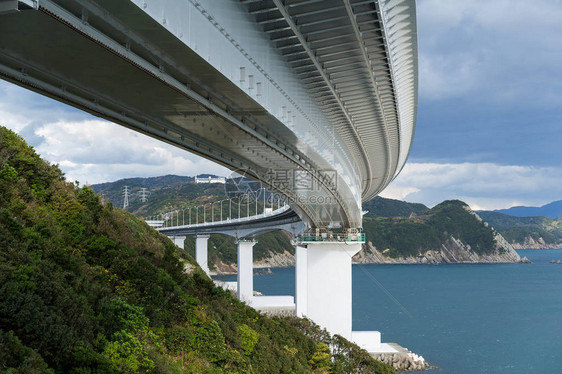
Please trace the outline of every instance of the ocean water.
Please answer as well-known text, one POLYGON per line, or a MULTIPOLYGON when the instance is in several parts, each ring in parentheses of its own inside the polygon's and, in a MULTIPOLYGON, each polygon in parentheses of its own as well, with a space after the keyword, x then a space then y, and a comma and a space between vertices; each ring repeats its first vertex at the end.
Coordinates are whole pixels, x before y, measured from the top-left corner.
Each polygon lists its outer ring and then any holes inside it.
MULTIPOLYGON (((562 250, 523 250, 517 252, 531 260, 533 264, 409 265, 353 265, 353 330, 381 330, 383 342, 395 342, 424 357, 429 363, 438 367, 430 373, 458 373, 462 374, 489 373, 562 373, 562 265, 550 264, 550 260, 562 260, 562 250)), ((267 295, 294 295, 294 268, 273 269, 274 274, 254 276, 254 288, 267 295)), ((236 277, 224 277, 231 281, 236 277)))

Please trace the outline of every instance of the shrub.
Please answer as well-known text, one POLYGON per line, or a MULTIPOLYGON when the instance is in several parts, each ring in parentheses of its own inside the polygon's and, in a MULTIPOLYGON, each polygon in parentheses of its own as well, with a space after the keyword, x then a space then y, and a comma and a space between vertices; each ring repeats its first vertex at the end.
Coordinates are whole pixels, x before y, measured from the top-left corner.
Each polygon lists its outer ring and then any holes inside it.
POLYGON ((248 356, 252 354, 257 343, 258 343, 259 337, 258 333, 251 328, 247 324, 242 324, 238 326, 238 330, 241 340, 242 347, 244 351, 244 354, 248 356))
POLYGON ((225 360, 227 356, 226 345, 225 340, 219 325, 216 321, 212 320, 197 329, 196 342, 196 346, 201 354, 212 362, 219 362, 225 360))

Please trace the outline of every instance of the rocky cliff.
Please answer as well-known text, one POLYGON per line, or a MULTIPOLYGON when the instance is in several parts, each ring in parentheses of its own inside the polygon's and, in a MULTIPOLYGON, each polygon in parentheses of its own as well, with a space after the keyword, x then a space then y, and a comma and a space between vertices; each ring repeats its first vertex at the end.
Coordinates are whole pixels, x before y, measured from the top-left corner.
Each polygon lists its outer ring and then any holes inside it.
POLYGON ((530 236, 526 236, 522 242, 515 242, 511 243, 514 249, 554 249, 561 248, 562 246, 561 244, 551 243, 546 242, 543 237, 534 238, 530 236))
POLYGON ((479 255, 471 250, 470 246, 451 236, 446 242, 442 244, 441 248, 429 250, 417 256, 413 256, 392 258, 382 253, 369 242, 365 248, 354 257, 355 263, 370 264, 440 264, 463 263, 515 263, 523 261, 515 251, 512 246, 505 242, 506 246, 504 251, 496 251, 495 253, 479 255))
POLYGON ((254 261, 254 268, 258 268, 281 267, 288 267, 295 266, 295 256, 286 250, 282 253, 276 253, 271 251, 268 257, 259 261, 254 261))
MULTIPOLYGON (((278 253, 270 250, 266 258, 254 261, 254 268, 257 269, 278 268, 295 266, 295 256, 286 250, 282 253, 278 253)), ((218 259, 215 262, 215 269, 211 271, 211 274, 216 275, 232 275, 237 273, 237 267, 236 263, 225 263, 218 259)))

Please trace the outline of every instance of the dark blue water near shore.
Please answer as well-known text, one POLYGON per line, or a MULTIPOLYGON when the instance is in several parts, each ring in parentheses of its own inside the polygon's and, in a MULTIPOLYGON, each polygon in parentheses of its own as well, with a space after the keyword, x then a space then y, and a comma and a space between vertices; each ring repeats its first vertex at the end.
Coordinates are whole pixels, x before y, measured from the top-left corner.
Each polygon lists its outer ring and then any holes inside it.
MULTIPOLYGON (((532 264, 464 265, 353 265, 353 330, 380 330, 384 342, 395 342, 423 356, 430 364, 438 366, 436 373, 562 373, 562 265, 550 264, 549 260, 562 260, 562 250, 527 250, 518 252, 532 260, 532 264)), ((294 294, 294 268, 274 269, 274 274, 254 276, 255 289, 269 295, 294 294)))

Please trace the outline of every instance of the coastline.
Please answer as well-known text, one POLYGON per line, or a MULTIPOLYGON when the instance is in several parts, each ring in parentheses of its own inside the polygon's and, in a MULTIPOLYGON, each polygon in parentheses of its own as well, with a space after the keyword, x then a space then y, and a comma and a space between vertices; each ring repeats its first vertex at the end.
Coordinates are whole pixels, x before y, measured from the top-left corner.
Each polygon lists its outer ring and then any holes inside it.
MULTIPOLYGON (((531 263, 526 257, 520 257, 514 250, 501 254, 494 254, 481 256, 476 254, 465 248, 461 251, 451 251, 446 249, 427 251, 424 254, 417 257, 405 257, 393 258, 385 256, 374 247, 370 246, 368 254, 366 249, 364 249, 352 259, 352 264, 410 265, 469 264, 501 264, 524 263, 531 263)), ((286 251, 282 254, 273 254, 269 258, 254 262, 254 275, 257 276, 269 273, 266 269, 284 268, 295 267, 295 260, 293 255, 286 251)), ((237 268, 236 264, 222 264, 209 272, 212 276, 228 275, 237 275, 237 268)))
POLYGON ((517 250, 553 250, 562 249, 562 245, 558 244, 547 244, 543 245, 529 246, 523 245, 519 243, 512 243, 513 248, 517 250))

